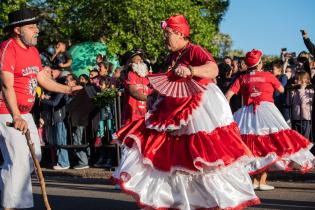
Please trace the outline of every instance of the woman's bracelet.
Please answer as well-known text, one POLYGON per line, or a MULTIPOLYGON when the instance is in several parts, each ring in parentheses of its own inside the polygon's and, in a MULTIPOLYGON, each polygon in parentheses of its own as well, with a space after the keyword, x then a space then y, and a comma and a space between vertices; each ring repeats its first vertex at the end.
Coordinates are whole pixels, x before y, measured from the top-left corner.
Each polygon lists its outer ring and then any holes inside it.
POLYGON ((188 68, 189 69, 191 73, 191 76, 192 78, 195 74, 195 72, 192 66, 189 65, 188 68))

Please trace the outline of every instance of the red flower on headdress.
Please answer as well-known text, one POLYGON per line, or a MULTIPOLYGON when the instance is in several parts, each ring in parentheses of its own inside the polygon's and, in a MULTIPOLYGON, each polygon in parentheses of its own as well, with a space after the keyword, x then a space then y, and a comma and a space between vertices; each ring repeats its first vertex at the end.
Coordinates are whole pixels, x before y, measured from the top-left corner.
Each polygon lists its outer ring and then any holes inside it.
POLYGON ((161 29, 164 30, 167 26, 167 25, 166 21, 161 21, 161 29))

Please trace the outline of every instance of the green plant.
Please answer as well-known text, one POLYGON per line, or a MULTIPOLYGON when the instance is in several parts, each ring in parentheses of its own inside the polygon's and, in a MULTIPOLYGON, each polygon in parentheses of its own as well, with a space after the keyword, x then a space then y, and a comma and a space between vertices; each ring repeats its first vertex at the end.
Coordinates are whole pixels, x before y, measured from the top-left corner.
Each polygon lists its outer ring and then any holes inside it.
POLYGON ((94 97, 93 98, 93 102, 96 106, 101 108, 109 104, 111 104, 113 103, 115 98, 117 98, 119 92, 117 88, 109 88, 111 89, 107 89, 100 92, 94 97))

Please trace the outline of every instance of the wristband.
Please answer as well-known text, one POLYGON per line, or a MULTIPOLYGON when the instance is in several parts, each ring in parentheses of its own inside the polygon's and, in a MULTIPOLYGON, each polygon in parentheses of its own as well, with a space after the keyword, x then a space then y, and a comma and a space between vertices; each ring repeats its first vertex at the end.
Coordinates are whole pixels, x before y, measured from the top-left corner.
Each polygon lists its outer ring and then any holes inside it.
POLYGON ((189 64, 188 69, 189 69, 191 73, 191 77, 193 77, 195 73, 195 72, 192 66, 190 65, 189 64))

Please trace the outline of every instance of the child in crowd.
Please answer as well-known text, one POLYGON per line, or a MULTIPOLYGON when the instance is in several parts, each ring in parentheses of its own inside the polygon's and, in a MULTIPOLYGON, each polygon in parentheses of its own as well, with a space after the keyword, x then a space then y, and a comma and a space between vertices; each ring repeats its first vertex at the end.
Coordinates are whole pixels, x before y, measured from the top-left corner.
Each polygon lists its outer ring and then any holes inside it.
POLYGON ((90 79, 90 84, 92 85, 96 85, 94 86, 99 87, 99 71, 97 70, 91 70, 89 75, 90 79))
POLYGON ((312 139, 312 124, 311 120, 312 112, 312 106, 314 98, 314 90, 311 85, 310 76, 308 72, 303 71, 298 73, 297 78, 297 85, 293 86, 289 93, 287 97, 287 103, 291 106, 291 110, 292 128, 300 133, 309 139, 312 139))
POLYGON ((81 74, 79 77, 79 82, 81 86, 85 86, 89 84, 90 83, 89 79, 90 80, 89 76, 85 74, 81 74))
POLYGON ((117 67, 115 70, 111 79, 111 83, 112 87, 116 87, 119 91, 120 90, 124 88, 124 82, 121 74, 122 70, 122 68, 121 67, 117 67))
MULTIPOLYGON (((96 147, 100 147, 104 144, 109 144, 113 130, 113 121, 112 108, 110 104, 105 105, 101 110, 100 108, 100 117, 99 126, 97 131, 96 140, 94 146, 96 147)), ((104 151, 104 148, 101 148, 99 152, 99 157, 95 164, 94 163, 94 167, 102 167, 111 168, 112 156, 111 152, 107 151, 104 151)), ((100 77, 100 83, 99 81, 101 92, 106 91, 108 91, 111 87, 111 78, 109 77, 100 77)))
MULTIPOLYGON (((285 92, 281 93, 277 91, 275 91, 273 95, 274 103, 281 113, 285 119, 288 124, 290 124, 290 117, 285 98, 286 98, 286 91, 285 92)), ((278 79, 281 84, 285 89, 286 90, 286 86, 288 85, 288 78, 286 73, 285 72, 286 67, 287 65, 287 61, 284 65, 280 62, 274 62, 272 66, 272 72, 274 76, 278 79)))

